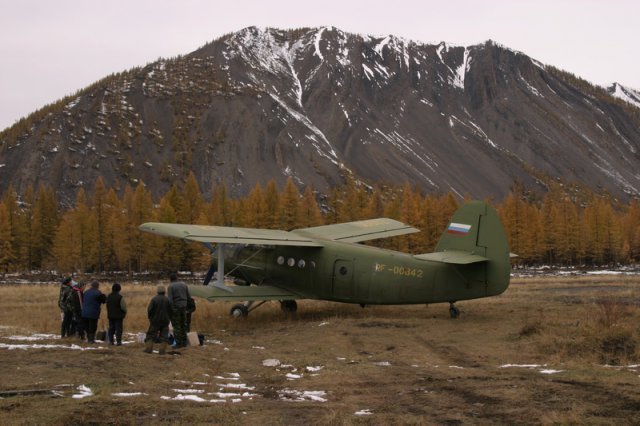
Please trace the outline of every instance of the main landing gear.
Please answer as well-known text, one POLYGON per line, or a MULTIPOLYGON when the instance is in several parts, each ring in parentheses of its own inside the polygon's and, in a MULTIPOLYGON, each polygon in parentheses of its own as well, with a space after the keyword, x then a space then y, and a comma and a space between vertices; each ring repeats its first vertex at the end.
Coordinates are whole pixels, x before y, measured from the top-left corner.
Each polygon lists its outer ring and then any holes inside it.
MULTIPOLYGON (((248 316, 249 312, 254 310, 268 301, 263 301, 253 306, 254 301, 249 301, 242 304, 236 304, 232 307, 229 314, 235 318, 244 318, 248 316)), ((297 302, 294 300, 281 300, 280 303, 282 311, 286 313, 295 313, 297 310, 297 302)))
POLYGON ((450 317, 455 319, 459 317, 460 313, 459 309, 453 304, 456 302, 450 302, 450 307, 449 309, 450 317))

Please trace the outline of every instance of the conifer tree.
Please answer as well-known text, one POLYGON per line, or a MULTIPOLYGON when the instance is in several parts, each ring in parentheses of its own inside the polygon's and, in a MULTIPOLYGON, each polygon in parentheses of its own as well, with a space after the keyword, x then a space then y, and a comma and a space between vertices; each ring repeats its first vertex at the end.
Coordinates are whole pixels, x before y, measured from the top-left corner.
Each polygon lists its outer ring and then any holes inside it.
POLYGON ((184 187, 182 199, 181 209, 178 213, 178 220, 182 223, 198 223, 204 205, 204 201, 198 184, 194 174, 190 172, 184 187))
MULTIPOLYGON (((184 187, 182 194, 181 210, 177 212, 179 223, 194 224, 200 223, 204 202, 201 192, 194 174, 190 172, 184 187)), ((201 252, 200 245, 182 239, 182 248, 181 268, 188 270, 193 270, 198 262, 201 252)))
POLYGON ((32 220, 32 239, 31 243, 32 253, 32 267, 37 268, 42 268, 48 261, 52 260, 52 251, 54 238, 58 223, 58 206, 52 188, 40 186, 38 191, 33 209, 32 220))
POLYGON ((625 212, 622 220, 623 232, 627 249, 627 254, 629 259, 635 262, 640 261, 640 202, 637 200, 632 200, 625 212))
POLYGON ((35 242, 33 222, 35 199, 36 199, 33 187, 30 184, 27 188, 23 197, 23 208, 22 223, 19 225, 23 232, 23 241, 19 255, 22 260, 24 267, 28 270, 34 269, 34 240, 35 242))
POLYGON ((67 210, 62 216, 55 236, 53 248, 53 256, 55 263, 55 268, 60 271, 64 271, 66 274, 81 270, 80 252, 79 245, 80 238, 79 236, 80 230, 76 221, 76 215, 74 210, 67 210))
POLYGON ((300 226, 305 228, 323 225, 324 221, 319 207, 317 203, 312 185, 305 188, 300 207, 300 226))
POLYGON ((298 190, 292 179, 289 176, 282 193, 279 198, 280 202, 279 211, 279 221, 278 228, 286 230, 292 230, 300 227, 300 195, 298 190))
MULTIPOLYGON (((182 268, 184 244, 182 240, 171 238, 155 238, 154 243, 150 248, 155 248, 156 252, 153 257, 156 270, 165 270, 174 271, 182 268)), ((168 223, 176 223, 178 216, 168 196, 160 199, 160 204, 157 211, 156 220, 168 223)))
POLYGON ((7 210, 9 224, 11 232, 12 250, 15 264, 13 268, 18 269, 24 268, 25 264, 24 259, 20 257, 21 250, 25 243, 25 237, 26 231, 24 227, 25 223, 23 219, 23 211, 19 207, 17 194, 13 187, 10 185, 3 195, 2 201, 7 210))
POLYGON ((280 200, 280 196, 276 184, 275 180, 271 179, 267 184, 265 191, 265 210, 264 219, 266 228, 271 229, 277 229, 279 224, 280 200))
POLYGON ((107 192, 102 178, 98 177, 94 185, 91 206, 92 221, 95 228, 93 229, 95 241, 93 247, 95 251, 92 256, 98 271, 104 271, 107 249, 106 245, 107 233, 107 204, 106 200, 107 192))
MULTIPOLYGON (((415 227, 420 225, 421 219, 421 197, 418 190, 414 190, 407 182, 402 189, 402 201, 400 215, 400 219, 402 222, 415 227)), ((399 242, 398 248, 402 251, 414 253, 418 253, 422 247, 420 246, 422 245, 417 234, 410 234, 398 240, 399 242)))
POLYGON ((233 223, 232 203, 228 196, 226 185, 223 183, 215 186, 212 191, 212 197, 211 206, 207 215, 210 217, 210 224, 221 226, 231 226, 233 223))
POLYGON ((132 239, 131 248, 132 246, 132 259, 133 269, 140 271, 146 269, 151 265, 157 263, 157 259, 153 258, 154 254, 149 252, 146 248, 153 245, 153 235, 146 233, 142 233, 138 230, 138 226, 153 219, 153 201, 151 196, 142 181, 136 188, 133 196, 129 219, 129 234, 132 239))
POLYGON ((383 198, 382 189, 378 186, 373 188, 365 207, 363 215, 363 219, 371 219, 383 217, 385 208, 383 198))
POLYGON ((121 271, 126 269, 130 248, 127 243, 126 234, 128 230, 127 217, 123 208, 122 202, 118 197, 114 189, 111 187, 107 193, 106 200, 108 209, 107 213, 105 251, 105 260, 107 269, 113 271, 117 270, 121 271))
POLYGON ((5 202, 0 202, 0 272, 4 274, 8 273, 15 259, 12 244, 11 225, 9 212, 4 203, 5 202))
POLYGON ((266 209, 266 203, 263 189, 259 183, 257 183, 249 194, 243 206, 244 218, 244 226, 248 227, 263 228, 267 228, 268 223, 265 215, 266 209))

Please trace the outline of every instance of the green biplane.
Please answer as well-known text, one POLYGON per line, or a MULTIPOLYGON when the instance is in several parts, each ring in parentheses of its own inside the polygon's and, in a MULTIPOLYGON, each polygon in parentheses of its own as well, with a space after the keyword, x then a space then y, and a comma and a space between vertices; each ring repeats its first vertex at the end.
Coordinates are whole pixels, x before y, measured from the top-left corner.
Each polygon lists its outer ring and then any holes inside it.
POLYGON ((285 231, 245 228, 147 222, 139 227, 142 231, 204 243, 217 253, 203 285, 189 285, 191 295, 209 300, 242 301, 232 307, 231 314, 238 317, 246 315, 266 301, 279 300, 284 311, 294 312, 297 308, 296 299, 314 299, 368 305, 450 303, 450 316, 456 318, 460 313, 454 302, 498 295, 505 291, 510 281, 510 254, 504 230, 494 209, 484 202, 470 202, 458 209, 438 242, 435 252, 415 255, 358 244, 365 241, 414 233, 420 230, 395 220, 383 218, 285 231), (208 285, 217 269, 218 277, 212 285, 208 285), (234 278, 232 285, 224 276, 234 278))

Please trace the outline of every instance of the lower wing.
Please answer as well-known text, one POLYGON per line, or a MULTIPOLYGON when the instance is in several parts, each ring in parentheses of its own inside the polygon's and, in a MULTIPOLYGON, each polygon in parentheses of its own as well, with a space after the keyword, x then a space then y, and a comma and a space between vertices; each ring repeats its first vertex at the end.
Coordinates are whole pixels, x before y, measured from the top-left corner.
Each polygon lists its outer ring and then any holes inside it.
POLYGON ((191 296, 203 298, 212 301, 220 300, 221 301, 253 301, 276 300, 291 300, 300 299, 299 295, 277 287, 265 285, 253 286, 230 286, 222 288, 211 285, 189 285, 189 291, 191 296))

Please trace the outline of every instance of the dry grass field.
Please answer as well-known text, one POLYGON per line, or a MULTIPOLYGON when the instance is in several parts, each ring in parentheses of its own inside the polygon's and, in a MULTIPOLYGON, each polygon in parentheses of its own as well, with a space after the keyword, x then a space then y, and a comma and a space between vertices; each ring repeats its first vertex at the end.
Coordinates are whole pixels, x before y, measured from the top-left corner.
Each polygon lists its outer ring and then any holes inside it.
POLYGON ((126 344, 120 347, 57 338, 60 316, 57 305, 58 284, 0 285, 0 393, 0 417, 2 424, 339 424, 639 424, 640 418, 640 276, 517 278, 502 297, 458 303, 462 317, 450 320, 447 305, 365 307, 300 300, 297 315, 285 315, 275 303, 266 304, 239 321, 228 317, 229 304, 199 301, 192 328, 206 335, 206 345, 187 348, 171 355, 144 354, 134 335, 146 329, 145 307, 155 291, 155 284, 122 283, 130 313, 125 322, 126 344))

